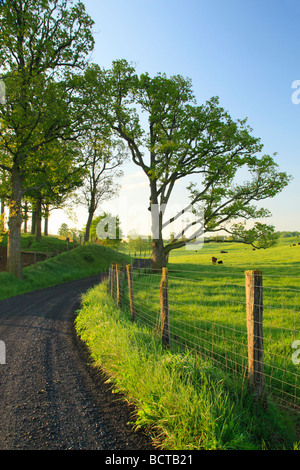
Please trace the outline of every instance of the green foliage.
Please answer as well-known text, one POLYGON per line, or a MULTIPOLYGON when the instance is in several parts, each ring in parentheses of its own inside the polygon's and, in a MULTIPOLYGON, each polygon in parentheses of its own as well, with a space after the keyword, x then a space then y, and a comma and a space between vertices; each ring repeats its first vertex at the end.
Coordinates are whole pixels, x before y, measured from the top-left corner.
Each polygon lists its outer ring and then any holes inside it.
POLYGON ((140 236, 134 237, 128 236, 128 240, 127 245, 129 251, 133 251, 142 254, 140 253, 148 251, 151 247, 151 240, 147 239, 144 239, 140 236))
MULTIPOLYGON (((196 175, 201 182, 200 186, 193 183, 188 186, 192 206, 196 215, 203 208, 204 217, 199 217, 194 233, 187 235, 188 226, 170 243, 162 249, 162 229, 173 221, 161 219, 157 238, 156 251, 166 253, 185 244, 187 240, 193 240, 198 234, 199 225, 203 222, 205 232, 224 230, 231 231, 228 225, 236 220, 260 219, 270 215, 269 211, 257 208, 253 203, 276 196, 289 182, 291 177, 279 171, 274 159, 276 155, 261 155, 263 147, 259 138, 254 137, 246 119, 233 120, 227 111, 220 106, 218 97, 213 97, 201 106, 197 104, 193 93, 191 80, 178 75, 167 77, 164 73, 151 77, 146 73, 138 77, 133 66, 124 60, 114 61, 110 70, 102 70, 98 67, 92 67, 89 72, 90 84, 94 93, 104 97, 101 109, 96 109, 118 136, 126 141, 131 152, 132 161, 142 169, 149 180, 150 194, 150 204, 168 205, 175 184, 178 180, 196 175), (237 183, 237 172, 242 168, 247 171, 249 180, 241 184, 237 183), (148 126, 145 126, 136 109, 141 108, 148 118, 148 126)), ((273 244, 272 230, 260 230, 257 224, 254 228, 256 238, 262 246, 273 244)))
POLYGON ((62 223, 58 230, 58 235, 64 237, 68 237, 70 233, 70 230, 67 224, 66 223, 62 223))
POLYGON ((96 234, 90 232, 90 225, 97 209, 101 203, 114 197, 118 194, 119 187, 114 180, 119 177, 124 173, 119 169, 126 158, 127 154, 123 141, 116 141, 110 136, 111 130, 103 125, 99 131, 99 124, 95 122, 96 129, 91 129, 82 140, 82 151, 85 156, 85 169, 86 173, 83 180, 83 185, 76 195, 76 203, 85 205, 88 210, 88 218, 85 230, 85 239, 87 242, 90 236, 96 234))
POLYGON ((0 214, 0 244, 3 238, 3 236, 5 232, 4 228, 5 224, 5 214, 3 213, 4 214, 0 214))
POLYGON ((114 216, 108 212, 94 218, 91 224, 91 228, 90 233, 94 240, 97 239, 100 244, 104 246, 109 247, 113 249, 118 249, 121 243, 122 239, 122 234, 120 225, 120 221, 118 216, 114 216), (101 230, 97 229, 99 223, 101 224, 102 220, 104 225, 101 225, 101 230))
POLYGON ((235 240, 239 240, 254 247, 258 249, 264 248, 263 249, 269 248, 277 244, 279 239, 279 234, 275 232, 275 227, 260 223, 256 222, 251 229, 246 229, 244 223, 234 224, 231 229, 231 232, 235 240))
MULTIPOLYGON (((28 196, 57 202, 61 194, 80 184, 79 172, 82 165, 81 156, 76 141, 88 126, 83 116, 88 107, 87 99, 84 90, 84 75, 79 71, 85 69, 87 62, 87 56, 93 48, 94 42, 92 31, 93 22, 86 12, 83 2, 67 2, 63 0, 29 0, 25 2, 11 0, 3 5, 0 12, 1 29, 0 34, 0 61, 1 73, 0 78, 4 81, 6 89, 6 103, 0 107, 0 168, 4 171, 9 183, 10 193, 6 194, 15 210, 10 212, 10 247, 8 261, 8 269, 18 277, 22 276, 19 245, 20 237, 22 197, 28 196)), ((7 191, 7 183, 3 190, 7 191)))
POLYGON ((300 237, 300 232, 294 231, 280 231, 282 232, 278 232, 278 236, 281 238, 287 238, 296 237, 300 237))

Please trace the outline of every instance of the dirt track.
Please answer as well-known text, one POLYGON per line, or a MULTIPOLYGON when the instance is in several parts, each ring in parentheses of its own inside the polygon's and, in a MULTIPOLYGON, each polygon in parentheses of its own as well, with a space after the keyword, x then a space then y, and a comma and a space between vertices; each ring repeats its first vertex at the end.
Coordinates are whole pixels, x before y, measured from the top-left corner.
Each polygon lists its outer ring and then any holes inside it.
POLYGON ((0 364, 0 450, 62 450, 66 449, 105 450, 151 450, 152 447, 147 437, 140 433, 134 433, 128 423, 132 418, 132 411, 117 394, 112 394, 104 379, 89 366, 89 356, 84 345, 77 338, 74 329, 74 312, 79 306, 80 294, 99 282, 100 277, 91 278, 73 282, 8 299, 0 302, 0 340, 4 341, 6 349, 6 364, 0 364))

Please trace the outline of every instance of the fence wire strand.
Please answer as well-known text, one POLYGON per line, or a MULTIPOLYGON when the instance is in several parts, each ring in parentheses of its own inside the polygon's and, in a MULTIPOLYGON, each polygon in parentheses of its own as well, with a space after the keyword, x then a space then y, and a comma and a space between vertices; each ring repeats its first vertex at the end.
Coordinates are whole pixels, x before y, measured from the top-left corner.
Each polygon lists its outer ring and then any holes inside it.
MULTIPOLYGON (((180 271, 175 273, 169 271, 168 282, 169 316, 171 347, 179 349, 188 348, 205 359, 211 361, 218 367, 228 373, 245 378, 248 368, 248 342, 246 308, 245 279, 238 279, 233 283, 227 282, 225 276, 223 280, 206 277, 204 273, 198 273, 197 278, 189 278, 189 272, 180 271)), ((300 314, 299 300, 300 288, 292 287, 283 288, 263 285, 263 313, 264 375, 268 396, 288 407, 300 412, 299 362, 293 363, 293 342, 300 340, 300 314)), ((160 294, 161 272, 152 272, 148 269, 132 268, 134 299, 135 321, 147 326, 157 334, 160 329, 160 294)), ((130 311, 129 293, 126 270, 122 272, 122 307, 130 311)), ((113 282, 113 298, 117 298, 116 282, 113 282)), ((267 276, 268 280, 272 284, 272 276, 267 276)), ((299 342, 299 361, 300 363, 300 341, 299 342)))

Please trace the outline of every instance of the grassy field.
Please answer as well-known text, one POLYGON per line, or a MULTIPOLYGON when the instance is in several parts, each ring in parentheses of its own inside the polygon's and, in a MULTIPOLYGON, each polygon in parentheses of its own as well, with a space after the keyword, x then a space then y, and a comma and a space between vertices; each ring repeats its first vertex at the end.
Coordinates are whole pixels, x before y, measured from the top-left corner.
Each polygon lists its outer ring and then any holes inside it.
MULTIPOLYGON (((169 260, 169 302, 171 339, 173 347, 187 346, 235 376, 245 376, 247 367, 247 340, 245 284, 245 270, 260 269, 263 275, 264 331, 264 356, 266 383, 272 396, 300 408, 299 367, 292 362, 293 346, 294 341, 300 340, 300 245, 293 246, 298 239, 280 239, 278 246, 265 250, 255 250, 242 244, 216 243, 205 244, 197 253, 184 249, 172 251, 169 260), (212 256, 223 260, 223 265, 213 265, 211 260, 212 256)), ((137 270, 134 274, 134 294, 138 321, 148 325, 153 329, 157 329, 160 306, 159 288, 161 276, 137 270)), ((129 310, 127 287, 125 283, 124 303, 129 310)))
POLYGON ((245 270, 261 269, 268 285, 275 285, 284 287, 293 286, 300 288, 300 244, 300 238, 280 238, 278 245, 265 250, 254 250, 249 246, 238 243, 210 243, 204 244, 202 248, 196 252, 185 249, 174 250, 170 253, 169 262, 170 269, 175 270, 199 272, 207 271, 215 275, 222 273, 235 279, 239 276, 243 278, 245 270), (211 256, 223 261, 223 265, 212 265, 211 256), (227 251, 227 253, 221 253, 221 251, 227 251))
POLYGON ((292 342, 300 338, 299 312, 300 274, 300 245, 290 246, 299 241, 295 239, 282 239, 278 246, 265 250, 253 250, 245 245, 221 243, 207 244, 197 253, 183 249, 172 252, 169 261, 169 295, 171 350, 163 349, 158 335, 160 306, 159 289, 161 275, 135 269, 134 274, 134 294, 137 322, 131 322, 127 285, 124 278, 122 311, 116 308, 116 304, 108 295, 105 285, 91 291, 84 299, 84 307, 77 318, 77 331, 90 348, 96 366, 105 370, 116 388, 124 393, 137 406, 137 426, 154 429, 162 447, 168 449, 286 449, 299 446, 294 444, 299 426, 299 413, 285 410, 281 413, 277 400, 288 402, 291 407, 297 405, 299 398, 299 366, 292 363, 292 342), (268 410, 264 411, 255 405, 247 391, 247 339, 244 270, 262 269, 264 289, 264 328, 265 370, 268 387, 268 410), (212 265, 211 256, 224 260, 222 265, 212 265))

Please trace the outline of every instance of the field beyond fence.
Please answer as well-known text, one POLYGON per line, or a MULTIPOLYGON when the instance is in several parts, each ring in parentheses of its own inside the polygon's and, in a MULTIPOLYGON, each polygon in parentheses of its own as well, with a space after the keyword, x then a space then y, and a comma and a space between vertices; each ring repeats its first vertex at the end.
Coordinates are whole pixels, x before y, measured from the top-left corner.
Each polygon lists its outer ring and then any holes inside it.
POLYGON ((294 286, 284 287, 277 285, 275 276, 263 276, 259 270, 246 271, 244 276, 237 274, 230 276, 221 274, 216 278, 210 271, 198 273, 164 268, 162 272, 154 272, 149 269, 142 269, 126 266, 111 265, 109 279, 110 292, 121 308, 131 315, 133 321, 142 323, 152 329, 154 333, 160 335, 165 346, 174 350, 188 349, 208 360, 224 371, 242 379, 252 390, 257 400, 261 400, 264 405, 271 400, 299 413, 300 409, 300 387, 299 383, 300 351, 300 319, 299 310, 300 288, 294 286))

